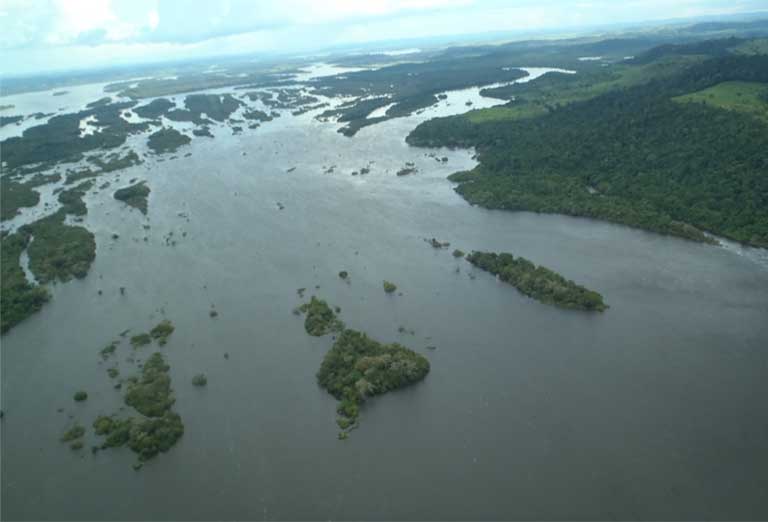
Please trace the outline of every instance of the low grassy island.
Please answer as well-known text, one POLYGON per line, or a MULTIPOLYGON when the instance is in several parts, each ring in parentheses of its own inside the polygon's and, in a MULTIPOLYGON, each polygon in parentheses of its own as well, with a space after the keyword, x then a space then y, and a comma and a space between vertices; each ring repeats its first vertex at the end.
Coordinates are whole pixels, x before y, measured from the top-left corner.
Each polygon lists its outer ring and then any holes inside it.
POLYGON ((83 391, 79 391, 74 394, 73 399, 77 402, 82 402, 86 400, 87 400, 88 396, 87 392, 83 391))
POLYGON ((344 323, 336 317, 336 315, 327 302, 312 296, 310 302, 304 304, 297 309, 301 313, 306 313, 305 324, 305 329, 307 333, 313 336, 322 336, 334 332, 341 332, 344 328, 344 323))
POLYGON ((140 182, 118 190, 113 194, 114 199, 121 201, 132 207, 136 208, 146 216, 148 209, 147 198, 151 191, 145 182, 140 182))
POLYGON ((393 283, 389 281, 385 280, 383 282, 383 286, 384 290, 387 294, 391 294, 393 293, 397 290, 397 286, 393 283))
POLYGON ((603 301, 602 295, 577 284, 555 272, 542 266, 537 266, 527 259, 520 257, 515 258, 512 254, 506 253, 499 254, 483 252, 474 252, 465 257, 469 262, 476 266, 497 276, 503 281, 514 286, 522 293, 543 303, 559 306, 564 308, 603 312, 609 307, 603 301))
POLYGON ((317 375, 319 385, 339 400, 337 423, 344 433, 340 438, 346 438, 347 430, 355 427, 360 408, 366 398, 392 391, 422 380, 430 370, 430 365, 426 358, 399 344, 382 344, 357 331, 345 329, 324 359, 317 375))

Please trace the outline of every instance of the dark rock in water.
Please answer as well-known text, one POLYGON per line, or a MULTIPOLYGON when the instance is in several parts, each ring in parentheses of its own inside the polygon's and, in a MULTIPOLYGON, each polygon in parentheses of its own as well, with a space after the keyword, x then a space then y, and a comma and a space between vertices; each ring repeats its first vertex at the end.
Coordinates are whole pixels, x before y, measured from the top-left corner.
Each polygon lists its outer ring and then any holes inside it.
POLYGON ((0 410, 0 418, 1 420, 4 416, 4 414, 3 410, 0 410))
POLYGON ((228 353, 224 353, 224 358, 228 360, 229 359, 229 355, 228 353))
POLYGON ((121 295, 125 295, 125 287, 120 287, 120 293, 121 295))
POLYGON ((338 275, 339 275, 340 278, 345 280, 347 279, 349 274, 348 273, 347 271, 340 271, 338 275))

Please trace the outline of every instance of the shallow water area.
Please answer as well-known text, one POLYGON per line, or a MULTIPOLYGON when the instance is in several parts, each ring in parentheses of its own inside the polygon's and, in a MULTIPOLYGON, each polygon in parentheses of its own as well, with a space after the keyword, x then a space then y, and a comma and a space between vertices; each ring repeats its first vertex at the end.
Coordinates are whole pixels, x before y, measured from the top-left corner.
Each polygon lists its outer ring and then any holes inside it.
MULTIPOLYGON (((764 255, 744 255, 734 247, 699 244, 587 219, 485 210, 466 203, 445 179, 450 173, 474 167, 473 151, 416 149, 403 142, 408 132, 425 119, 498 103, 470 89, 448 93, 448 99, 420 114, 365 127, 351 139, 336 132, 341 124, 317 122, 313 112, 294 117, 288 112, 253 131, 235 135, 224 125, 214 127, 215 138, 200 138, 170 155, 146 154, 145 163, 97 179, 112 181, 111 189, 89 191, 84 225, 96 235, 97 257, 86 278, 52 286, 52 302, 2 338, 2 518, 30 520, 391 519, 753 518, 768 513, 765 414, 768 320, 768 262, 764 255), (87 452, 97 440, 89 426, 97 415, 117 411, 122 398, 107 375, 98 351, 128 327, 131 335, 148 330, 165 317, 177 327, 162 353, 169 360, 177 410, 186 424, 181 443, 135 472, 129 450, 87 452), (433 370, 421 384, 368 401, 348 441, 336 440, 335 399, 316 386, 315 373, 333 340, 309 337, 291 310, 314 294, 340 307, 343 321, 382 342, 400 342, 429 358, 433 370), (603 314, 576 312, 540 304, 450 254, 453 249, 512 251, 603 294, 611 308, 603 314), (135 177, 151 186, 148 216, 113 199, 112 192, 135 177), (73 452, 57 440, 75 419, 88 428, 85 452, 73 452), (206 388, 192 387, 191 378, 202 371, 209 378, 206 388), (425 240, 432 237, 452 243, 449 249, 433 249, 425 240), (88 401, 74 404, 71 394, 80 388, 89 392, 88 401), (403 295, 385 295, 384 279, 394 282, 403 295), (415 164, 415 174, 397 177, 406 162, 415 164), (349 271, 349 283, 338 278, 340 270, 349 271)), ((133 349, 123 340, 114 358, 122 375, 134 375, 156 346, 133 349)))

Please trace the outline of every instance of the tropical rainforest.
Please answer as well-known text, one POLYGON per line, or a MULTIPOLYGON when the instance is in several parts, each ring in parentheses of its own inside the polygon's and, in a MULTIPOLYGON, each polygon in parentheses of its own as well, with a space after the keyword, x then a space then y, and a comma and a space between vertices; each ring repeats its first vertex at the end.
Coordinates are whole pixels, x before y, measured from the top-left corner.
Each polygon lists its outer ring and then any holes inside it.
POLYGON ((505 106, 424 122, 409 135, 407 142, 419 146, 476 147, 480 164, 473 170, 452 175, 458 193, 472 203, 490 208, 555 213, 595 218, 699 241, 712 241, 707 232, 756 246, 768 246, 768 124, 764 118, 766 103, 763 89, 768 83, 768 55, 738 53, 744 42, 729 38, 721 41, 655 48, 625 64, 573 75, 550 74, 528 84, 514 85, 497 94, 512 99, 505 106), (717 105, 724 96, 701 99, 690 95, 732 82, 753 84, 748 102, 737 107, 717 105), (700 55, 708 49, 714 56, 700 55))

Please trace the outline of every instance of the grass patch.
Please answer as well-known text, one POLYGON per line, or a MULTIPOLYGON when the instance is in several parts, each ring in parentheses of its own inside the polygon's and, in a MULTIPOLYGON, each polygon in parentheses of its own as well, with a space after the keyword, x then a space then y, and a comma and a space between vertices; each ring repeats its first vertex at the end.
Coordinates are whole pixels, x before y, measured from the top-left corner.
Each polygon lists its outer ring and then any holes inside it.
POLYGON ((685 103, 701 103, 713 107, 749 114, 768 123, 768 83, 730 81, 721 83, 700 91, 673 98, 674 101, 685 103))

